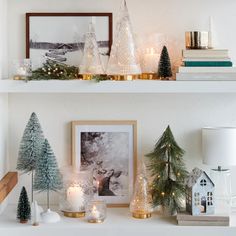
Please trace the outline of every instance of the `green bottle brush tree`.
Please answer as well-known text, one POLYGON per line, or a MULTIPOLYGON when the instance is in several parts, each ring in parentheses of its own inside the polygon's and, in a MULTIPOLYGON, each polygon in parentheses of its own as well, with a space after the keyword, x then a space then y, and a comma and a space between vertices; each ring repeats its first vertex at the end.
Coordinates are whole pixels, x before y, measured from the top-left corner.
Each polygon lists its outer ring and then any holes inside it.
POLYGON ((161 206, 163 210, 171 214, 175 214, 181 208, 182 204, 182 199, 184 199, 185 193, 185 185, 184 181, 188 174, 186 170, 185 165, 183 161, 184 150, 178 146, 173 135, 171 130, 169 126, 168 126, 156 144, 152 152, 146 155, 150 161, 149 165, 149 169, 153 178, 152 187, 153 207, 161 206))

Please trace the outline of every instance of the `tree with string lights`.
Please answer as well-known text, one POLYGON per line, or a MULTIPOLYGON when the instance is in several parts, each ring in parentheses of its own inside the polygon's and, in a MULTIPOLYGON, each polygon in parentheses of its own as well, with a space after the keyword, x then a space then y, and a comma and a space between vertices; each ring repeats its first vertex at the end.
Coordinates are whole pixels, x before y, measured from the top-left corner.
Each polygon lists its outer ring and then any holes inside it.
POLYGON ((153 178, 152 184, 152 188, 153 206, 161 206, 163 210, 172 214, 173 214, 180 209, 182 204, 181 201, 185 196, 185 180, 188 174, 183 161, 184 149, 180 148, 175 139, 169 126, 168 126, 156 144, 152 152, 146 155, 150 161, 149 165, 149 169, 153 178))

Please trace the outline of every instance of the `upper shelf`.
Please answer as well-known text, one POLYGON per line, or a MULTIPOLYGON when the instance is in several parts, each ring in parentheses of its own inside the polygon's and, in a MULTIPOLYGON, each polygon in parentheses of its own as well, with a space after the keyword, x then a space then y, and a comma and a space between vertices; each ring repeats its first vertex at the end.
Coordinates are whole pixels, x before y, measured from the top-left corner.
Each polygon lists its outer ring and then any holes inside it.
POLYGON ((0 93, 236 93, 236 81, 153 81, 142 80, 130 81, 103 81, 98 83, 93 81, 69 80, 71 81, 57 81, 53 80, 47 81, 31 81, 27 82, 23 81, 5 80, 0 80, 0 93))

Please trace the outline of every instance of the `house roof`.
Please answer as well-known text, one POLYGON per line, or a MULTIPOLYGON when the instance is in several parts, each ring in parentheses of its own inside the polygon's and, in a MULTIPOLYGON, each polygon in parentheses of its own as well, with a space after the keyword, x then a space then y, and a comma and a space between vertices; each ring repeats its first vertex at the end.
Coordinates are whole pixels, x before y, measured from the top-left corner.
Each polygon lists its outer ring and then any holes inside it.
POLYGON ((191 188, 196 184, 198 180, 202 175, 203 173, 206 176, 213 186, 214 186, 214 184, 211 179, 206 173, 206 172, 198 168, 194 168, 190 174, 189 175, 187 179, 186 178, 186 183, 187 187, 191 188))

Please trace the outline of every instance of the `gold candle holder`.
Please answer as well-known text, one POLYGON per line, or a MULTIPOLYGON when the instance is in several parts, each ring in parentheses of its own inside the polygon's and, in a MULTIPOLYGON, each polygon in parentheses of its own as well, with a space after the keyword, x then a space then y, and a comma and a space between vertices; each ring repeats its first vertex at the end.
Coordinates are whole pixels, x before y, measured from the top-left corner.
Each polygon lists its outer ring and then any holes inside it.
POLYGON ((91 80, 93 77, 93 75, 91 74, 83 74, 82 76, 82 80, 91 80))
POLYGON ((134 218, 141 219, 146 219, 151 217, 152 215, 153 214, 144 212, 140 211, 136 211, 138 212, 133 212, 132 215, 134 218))
POLYGON ((139 75, 111 75, 111 79, 113 80, 120 81, 130 81, 134 80, 139 79, 139 75))
POLYGON ((145 80, 158 80, 157 73, 143 73, 140 75, 140 79, 145 80))
POLYGON ((85 212, 72 212, 62 211, 64 215, 64 216, 72 218, 81 218, 85 216, 85 212))

